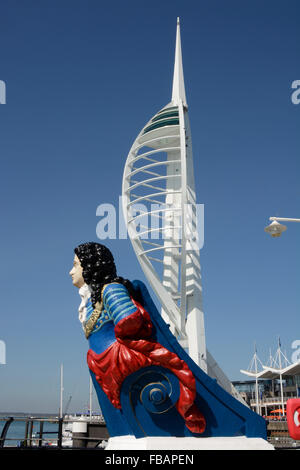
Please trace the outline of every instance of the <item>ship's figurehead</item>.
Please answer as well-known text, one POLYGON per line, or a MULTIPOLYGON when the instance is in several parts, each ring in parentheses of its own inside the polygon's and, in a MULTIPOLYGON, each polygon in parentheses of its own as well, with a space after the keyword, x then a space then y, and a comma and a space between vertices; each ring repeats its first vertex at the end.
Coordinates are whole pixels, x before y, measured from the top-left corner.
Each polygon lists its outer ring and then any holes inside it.
MULTIPOLYGON (((134 383, 129 386, 130 401, 138 399, 140 410, 155 418, 152 426, 148 415, 145 423, 139 423, 145 435, 173 435, 175 428, 185 428, 189 435, 202 434, 205 429, 205 418, 194 403, 196 395, 195 378, 184 361, 157 341, 155 331, 149 314, 143 306, 143 299, 141 294, 129 280, 117 276, 113 255, 108 248, 98 243, 90 242, 76 246, 73 266, 70 272, 74 286, 78 287, 81 300, 79 311, 79 318, 89 345, 87 359, 100 404, 110 435, 142 435, 135 432, 135 426, 130 424, 136 411, 124 410, 122 404, 121 391, 127 379, 127 386, 134 378, 134 383), (159 415, 166 415, 160 417, 164 429, 160 430, 159 415), (169 422, 169 429, 166 429, 166 417, 169 422), (132 396, 135 389, 136 398, 132 396)), ((179 435, 184 435, 184 431, 179 431, 179 435)))
POLYGON ((266 421, 223 389, 193 361, 180 345, 159 313, 144 283, 140 281, 130 281, 118 276, 113 256, 109 249, 102 244, 90 242, 79 245, 75 249, 74 263, 70 273, 74 286, 78 287, 81 300, 79 311, 79 318, 89 345, 87 360, 93 382, 110 437, 130 435, 139 438, 150 436, 197 437, 242 436, 266 439, 266 421))

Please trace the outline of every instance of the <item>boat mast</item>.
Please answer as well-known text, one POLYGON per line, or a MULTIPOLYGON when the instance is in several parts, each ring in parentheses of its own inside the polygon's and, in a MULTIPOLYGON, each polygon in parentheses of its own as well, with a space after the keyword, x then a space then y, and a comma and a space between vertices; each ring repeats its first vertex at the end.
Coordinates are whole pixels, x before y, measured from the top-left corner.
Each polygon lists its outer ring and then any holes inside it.
POLYGON ((61 364, 60 369, 60 400, 59 417, 62 418, 63 416, 63 382, 63 364, 61 364))
POLYGON ((93 388, 92 379, 90 376, 89 385, 89 406, 90 422, 92 419, 92 398, 93 388))

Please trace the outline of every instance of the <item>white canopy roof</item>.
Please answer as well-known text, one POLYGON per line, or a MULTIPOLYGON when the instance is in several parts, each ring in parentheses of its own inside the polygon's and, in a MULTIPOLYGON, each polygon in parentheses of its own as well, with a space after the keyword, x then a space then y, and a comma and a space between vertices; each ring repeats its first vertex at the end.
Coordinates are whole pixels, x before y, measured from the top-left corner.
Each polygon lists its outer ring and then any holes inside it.
POLYGON ((263 370, 257 373, 244 370, 240 370, 240 372, 253 378, 264 379, 273 379, 278 378, 281 374, 282 376, 287 375, 291 376, 296 375, 300 375, 300 362, 299 362, 288 365, 284 368, 280 369, 274 368, 267 366, 263 366, 263 370))

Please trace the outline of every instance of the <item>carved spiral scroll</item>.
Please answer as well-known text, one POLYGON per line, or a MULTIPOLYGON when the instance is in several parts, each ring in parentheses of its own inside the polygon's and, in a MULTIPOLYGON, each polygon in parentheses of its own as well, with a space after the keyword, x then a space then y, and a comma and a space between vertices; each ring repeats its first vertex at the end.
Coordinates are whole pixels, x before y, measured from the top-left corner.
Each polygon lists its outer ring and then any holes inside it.
POLYGON ((130 391, 131 401, 133 404, 139 402, 148 412, 161 414, 166 412, 175 405, 179 397, 179 388, 178 379, 171 373, 168 370, 160 368, 150 368, 152 369, 139 374, 135 381, 131 384, 130 391))

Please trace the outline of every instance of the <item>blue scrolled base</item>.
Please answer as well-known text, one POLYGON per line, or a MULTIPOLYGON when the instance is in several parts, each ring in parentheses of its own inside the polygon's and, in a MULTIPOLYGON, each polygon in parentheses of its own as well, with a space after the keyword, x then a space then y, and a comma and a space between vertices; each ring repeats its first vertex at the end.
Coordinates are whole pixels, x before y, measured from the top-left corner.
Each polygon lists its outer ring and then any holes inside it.
POLYGON ((121 410, 114 408, 95 379, 95 374, 91 373, 101 409, 111 438, 118 436, 131 436, 136 442, 148 436, 169 438, 173 437, 190 439, 198 441, 204 438, 242 438, 234 442, 246 443, 244 438, 262 439, 266 443, 267 436, 265 420, 245 406, 229 394, 195 364, 193 360, 189 357, 172 334, 156 308, 145 285, 140 281, 133 281, 134 287, 139 290, 143 301, 143 307, 149 312, 153 326, 153 336, 156 341, 185 361, 195 377, 197 393, 195 403, 206 419, 206 428, 203 434, 194 434, 186 427, 183 419, 179 414, 174 406, 179 397, 179 386, 177 378, 168 370, 162 367, 155 366, 145 367, 130 375, 124 380, 121 390, 121 410))

